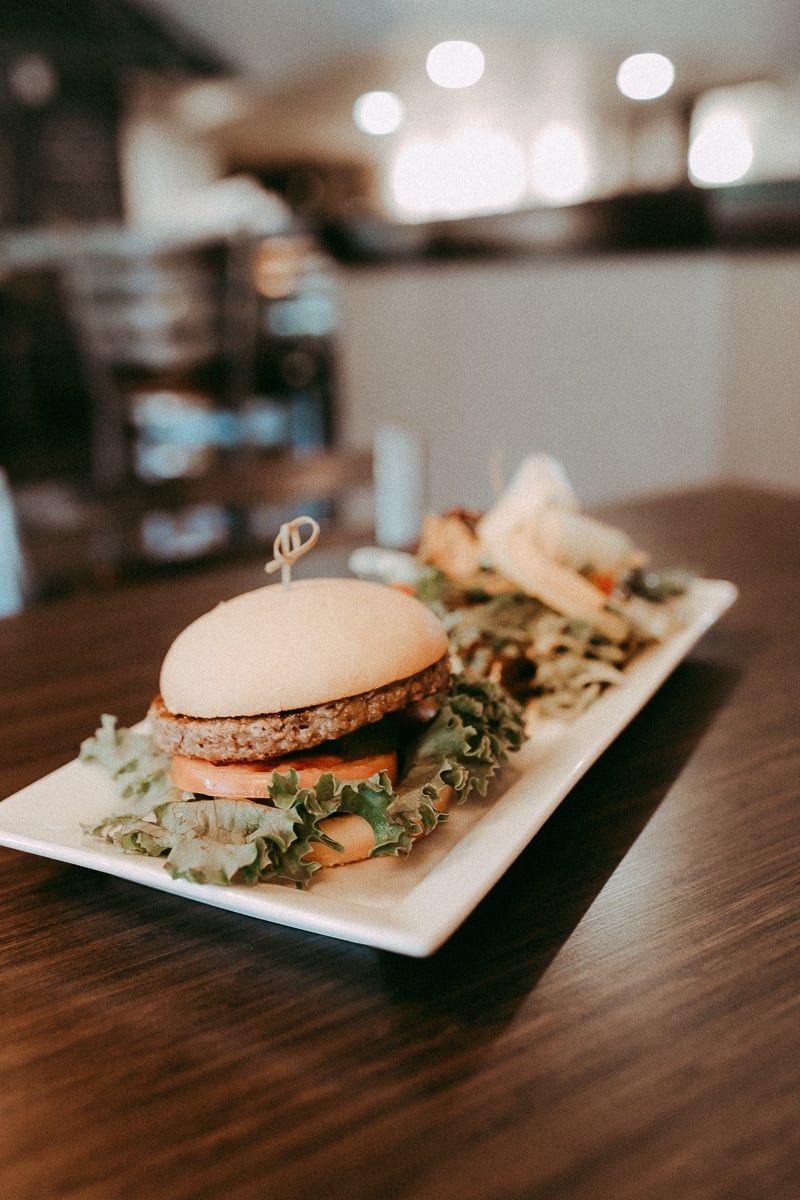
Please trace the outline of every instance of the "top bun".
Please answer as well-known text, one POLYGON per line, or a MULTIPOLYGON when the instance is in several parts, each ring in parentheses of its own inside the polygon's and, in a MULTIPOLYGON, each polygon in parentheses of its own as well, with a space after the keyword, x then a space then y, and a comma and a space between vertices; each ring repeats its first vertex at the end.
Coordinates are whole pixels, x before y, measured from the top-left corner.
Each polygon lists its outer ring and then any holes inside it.
POLYGON ((182 630, 168 651, 161 670, 160 689, 164 704, 172 713, 201 718, 248 716, 299 709, 366 692, 413 675, 438 661, 449 650, 446 632, 432 611, 412 596, 382 584, 353 579, 317 578, 292 582, 287 589, 280 582, 247 592, 215 607, 182 630))

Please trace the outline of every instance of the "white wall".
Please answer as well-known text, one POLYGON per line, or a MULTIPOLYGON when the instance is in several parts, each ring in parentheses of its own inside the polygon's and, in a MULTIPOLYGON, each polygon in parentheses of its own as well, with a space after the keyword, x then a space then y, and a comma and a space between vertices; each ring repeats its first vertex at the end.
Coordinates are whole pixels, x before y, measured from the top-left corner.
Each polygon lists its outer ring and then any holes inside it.
POLYGON ((544 450, 561 459, 585 504, 600 503, 622 495, 654 493, 722 478, 736 478, 800 490, 800 256, 688 254, 504 263, 489 262, 346 271, 341 276, 341 392, 343 441, 366 446, 380 425, 393 424, 417 433, 426 454, 427 504, 436 510, 459 504, 482 506, 492 498, 492 469, 498 461, 505 478, 526 454, 544 450))
POLYGON ((724 390, 726 402, 725 440, 723 450, 723 468, 734 478, 800 491, 800 255, 767 254, 737 256, 727 264, 728 292, 728 318, 726 325, 724 390))
POLYGON ((396 424, 419 433, 427 455, 428 504, 437 509, 465 503, 483 505, 492 497, 492 461, 499 460, 505 478, 526 454, 544 450, 562 459, 582 499, 589 504, 633 492, 659 491, 712 478, 722 470, 722 369, 724 266, 718 259, 655 257, 538 262, 459 264, 345 272, 341 282, 342 330, 341 338, 342 428, 346 442, 367 445, 380 424, 396 424))

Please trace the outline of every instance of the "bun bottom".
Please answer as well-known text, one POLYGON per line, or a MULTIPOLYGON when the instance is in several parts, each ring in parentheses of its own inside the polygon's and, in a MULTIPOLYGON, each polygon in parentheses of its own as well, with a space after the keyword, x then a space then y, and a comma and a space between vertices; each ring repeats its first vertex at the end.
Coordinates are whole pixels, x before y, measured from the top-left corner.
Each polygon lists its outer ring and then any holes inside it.
MULTIPOLYGON (((354 813, 344 813, 325 818, 320 824, 320 828, 343 849, 339 850, 322 843, 315 843, 311 851, 305 855, 305 860, 317 862, 324 868, 343 866, 368 859, 375 846, 373 829, 366 819, 354 813)), ((445 788, 433 806, 440 812, 446 812, 453 795, 452 789, 445 788)), ((417 837, 425 836, 421 830, 417 837)))

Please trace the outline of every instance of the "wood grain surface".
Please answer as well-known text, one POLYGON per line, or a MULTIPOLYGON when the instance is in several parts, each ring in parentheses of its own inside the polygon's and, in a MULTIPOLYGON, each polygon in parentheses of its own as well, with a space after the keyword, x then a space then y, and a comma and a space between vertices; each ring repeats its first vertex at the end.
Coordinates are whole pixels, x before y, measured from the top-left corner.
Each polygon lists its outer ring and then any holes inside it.
MULTIPOLYGON (((0 849, 0 1194, 7 1200, 267 1197, 271 1200, 547 1200, 794 1200, 800 1176, 800 956, 800 731, 800 498, 725 487, 659 498, 606 511, 663 562, 735 581, 740 598, 585 777, 476 911, 436 955, 419 961, 270 925, 43 859, 0 849)), ((180 627, 219 600, 263 581, 256 564, 74 598, 0 621, 0 796, 7 795, 71 758, 104 710, 127 722, 141 718, 156 686, 161 657, 180 627)))

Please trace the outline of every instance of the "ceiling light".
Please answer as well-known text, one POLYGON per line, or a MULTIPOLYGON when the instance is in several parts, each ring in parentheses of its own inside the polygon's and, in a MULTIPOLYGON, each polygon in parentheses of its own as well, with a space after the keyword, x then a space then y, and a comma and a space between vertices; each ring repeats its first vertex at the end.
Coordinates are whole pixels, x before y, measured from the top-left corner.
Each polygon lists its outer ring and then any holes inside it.
POLYGON ((424 219, 473 215, 482 212, 495 212, 513 209, 522 201, 525 189, 525 157, 522 149, 510 135, 501 130, 468 124, 448 135, 436 138, 419 136, 410 139, 399 148, 392 167, 390 184, 394 207, 407 218, 424 219))
POLYGON ((664 55, 656 53, 639 53, 626 58, 620 65, 617 72, 616 80, 619 91, 628 98, 638 100, 647 100, 659 97, 667 93, 671 88, 675 78, 675 69, 673 63, 664 55))
POLYGON ((373 135, 385 135, 395 132, 403 122, 405 114, 405 107, 402 100, 395 93, 387 91, 369 91, 358 97, 353 106, 352 114, 354 123, 363 132, 373 135))
POLYGON ((442 42, 433 47, 427 56, 426 67, 429 78, 440 87, 453 89, 464 88, 473 85, 483 76, 485 65, 485 58, 479 47, 472 42, 455 40, 442 42))
POLYGON ((581 130, 566 121, 554 120, 544 125, 535 136, 531 149, 531 185, 536 195, 550 203, 563 204, 577 201, 587 193, 592 177, 592 164, 588 145, 581 130))
POLYGON ((705 118, 692 138, 688 159, 690 174, 695 183, 711 185, 719 185, 737 182, 745 176, 752 165, 754 154, 753 143, 744 117, 738 112, 722 109, 705 118))

